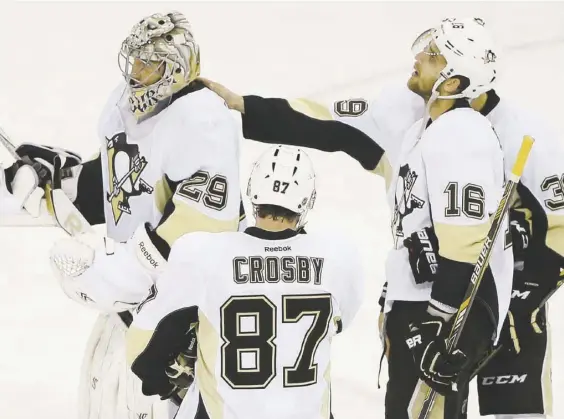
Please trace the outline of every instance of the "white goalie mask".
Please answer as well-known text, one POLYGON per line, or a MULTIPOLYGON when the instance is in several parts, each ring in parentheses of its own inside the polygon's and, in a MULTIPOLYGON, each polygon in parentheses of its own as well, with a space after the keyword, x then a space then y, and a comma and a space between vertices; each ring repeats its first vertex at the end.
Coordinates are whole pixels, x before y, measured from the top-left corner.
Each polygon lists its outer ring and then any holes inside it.
POLYGON ((304 226, 308 211, 314 206, 316 194, 315 183, 315 174, 312 163, 308 155, 301 148, 279 145, 270 148, 256 161, 249 179, 247 190, 247 194, 253 206, 262 205, 274 205, 282 207, 300 215, 298 227, 304 226))
POLYGON ((485 27, 485 22, 479 18, 471 18, 461 19, 449 18, 443 20, 439 27, 430 29, 424 32, 417 38, 412 47, 412 51, 415 56, 420 53, 433 54, 428 49, 429 44, 434 41, 442 56, 446 59, 447 64, 433 87, 432 98, 436 99, 475 98, 493 88, 497 75, 497 60, 496 53, 497 49, 489 33, 485 27), (437 90, 441 83, 448 79, 458 75, 469 79, 469 86, 458 94, 449 96, 439 96, 437 90))
POLYGON ((127 83, 127 89, 129 97, 130 110, 137 119, 141 120, 149 116, 162 105, 166 106, 172 95, 184 87, 198 76, 200 71, 200 61, 199 46, 195 43, 190 24, 183 14, 178 12, 172 12, 167 14, 154 14, 143 19, 133 27, 129 36, 123 41, 118 59, 120 69, 127 83), (147 79, 147 69, 152 70, 154 80, 150 85, 135 78, 134 67, 136 65, 145 68, 143 77, 147 79), (157 78, 155 73, 163 74, 157 78))

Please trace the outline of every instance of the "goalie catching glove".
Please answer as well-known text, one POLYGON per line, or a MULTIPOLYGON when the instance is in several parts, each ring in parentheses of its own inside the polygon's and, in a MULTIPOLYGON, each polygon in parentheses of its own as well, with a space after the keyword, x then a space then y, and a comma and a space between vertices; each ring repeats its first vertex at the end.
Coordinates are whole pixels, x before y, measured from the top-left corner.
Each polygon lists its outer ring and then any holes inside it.
POLYGON ((93 232, 85 233, 59 240, 55 243, 50 252, 51 266, 67 296, 80 303, 89 305, 106 312, 118 312, 135 308, 144 298, 164 268, 166 261, 151 240, 149 225, 139 226, 132 238, 126 243, 115 243, 110 239, 104 238, 93 232))

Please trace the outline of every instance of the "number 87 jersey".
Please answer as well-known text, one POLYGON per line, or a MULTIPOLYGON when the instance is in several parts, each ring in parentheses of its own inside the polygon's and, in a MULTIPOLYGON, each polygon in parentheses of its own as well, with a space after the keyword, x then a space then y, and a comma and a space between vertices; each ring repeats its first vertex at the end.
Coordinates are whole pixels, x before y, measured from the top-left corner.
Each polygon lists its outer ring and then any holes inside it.
POLYGON ((204 417, 228 419, 233 418, 330 418, 330 360, 331 338, 349 326, 360 305, 364 279, 360 258, 354 246, 335 236, 296 233, 292 230, 270 232, 253 227, 242 233, 193 233, 180 238, 173 247, 166 270, 158 283, 158 287, 136 316, 128 335, 128 358, 133 370, 143 380, 143 388, 164 395, 170 390, 164 371, 170 360, 170 356, 185 349, 183 339, 191 324, 197 323, 198 356, 195 381, 185 397, 177 418, 196 418, 205 411, 204 417))

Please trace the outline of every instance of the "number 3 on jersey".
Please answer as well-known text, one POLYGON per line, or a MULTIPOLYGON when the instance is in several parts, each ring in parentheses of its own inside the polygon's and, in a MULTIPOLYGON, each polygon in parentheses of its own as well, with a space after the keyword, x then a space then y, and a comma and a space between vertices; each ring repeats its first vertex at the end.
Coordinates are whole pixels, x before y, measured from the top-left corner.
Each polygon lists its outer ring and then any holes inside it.
MULTIPOLYGON (((222 347, 222 377, 233 389, 262 389, 267 387, 277 374, 276 367, 276 348, 277 306, 263 294, 259 296, 239 296, 230 298, 221 308, 221 333, 224 343, 222 347)), ((283 366, 283 387, 308 386, 317 382, 317 364, 314 364, 314 356, 320 342, 326 337, 332 312, 331 294, 320 295, 287 295, 282 297, 282 323, 296 323, 306 316, 313 316, 312 324, 305 335, 297 358, 293 366, 283 366)))

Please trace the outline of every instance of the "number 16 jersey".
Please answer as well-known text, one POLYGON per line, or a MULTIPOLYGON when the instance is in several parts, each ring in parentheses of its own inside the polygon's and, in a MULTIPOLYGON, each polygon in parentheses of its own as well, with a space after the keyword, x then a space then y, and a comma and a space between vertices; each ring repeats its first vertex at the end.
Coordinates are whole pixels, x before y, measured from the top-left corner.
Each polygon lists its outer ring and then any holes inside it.
MULTIPOLYGON (((349 326, 360 305, 364 280, 360 258, 354 246, 335 236, 297 233, 292 230, 269 232, 252 226, 243 233, 191 233, 179 239, 173 247, 166 271, 159 281, 153 298, 144 304, 135 319, 128 339, 129 347, 142 354, 134 360, 134 372, 144 362, 155 364, 155 360, 144 357, 143 353, 153 352, 150 345, 167 353, 166 342, 159 342, 159 336, 170 338, 170 333, 161 333, 159 329, 171 329, 178 323, 178 337, 193 319, 178 320, 181 312, 197 309, 198 357, 195 382, 186 396, 177 416, 181 419, 208 417, 212 419, 254 418, 259 419, 328 419, 330 415, 330 354, 332 337, 349 326)), ((129 361, 133 361, 135 354, 129 352, 129 361)))

